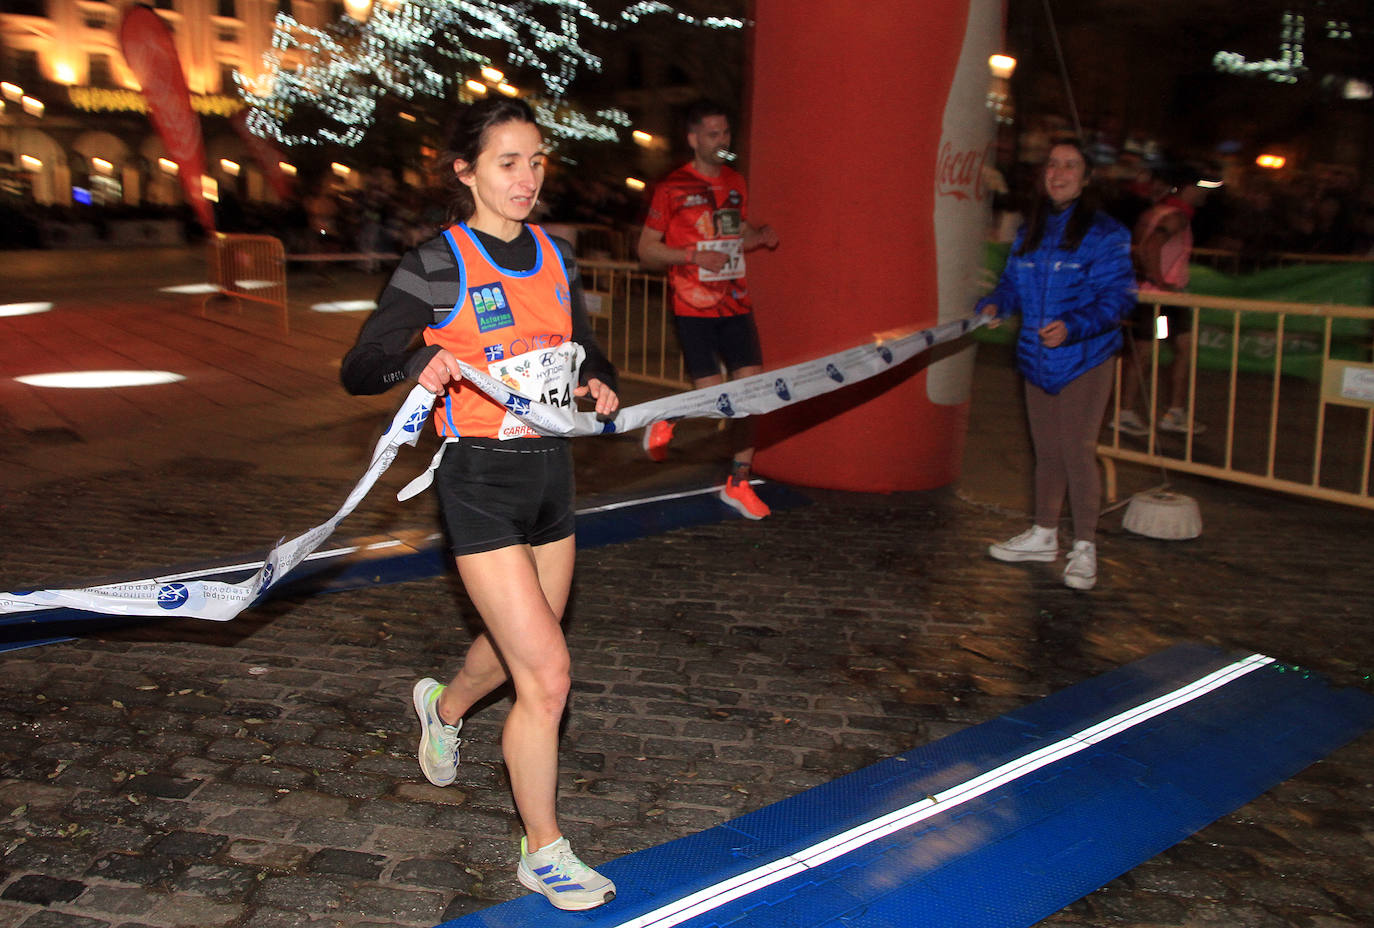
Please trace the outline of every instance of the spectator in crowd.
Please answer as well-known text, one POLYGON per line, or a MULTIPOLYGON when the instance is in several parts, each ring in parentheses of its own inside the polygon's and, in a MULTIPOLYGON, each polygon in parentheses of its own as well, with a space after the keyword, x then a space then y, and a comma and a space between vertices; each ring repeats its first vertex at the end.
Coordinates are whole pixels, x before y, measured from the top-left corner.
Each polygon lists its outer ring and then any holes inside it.
POLYGON ((1033 527, 988 549, 990 556, 1001 561, 1054 561, 1058 555, 1058 530, 1064 498, 1070 499, 1074 538, 1063 573, 1063 582, 1072 589, 1089 590, 1097 583, 1096 529, 1101 507, 1101 485, 1093 448, 1113 382, 1113 361, 1122 344, 1121 321, 1131 313, 1133 279, 1128 230, 1100 209, 1089 185, 1092 167, 1081 144, 1073 140, 1052 144, 1043 172, 1043 190, 1018 236, 995 290, 978 303, 978 310, 996 320, 1016 313, 1022 317, 1016 345, 1017 365, 1025 379, 1025 399, 1035 454, 1035 514, 1033 527))
MULTIPOLYGON (((1173 355, 1167 369, 1168 382, 1167 409, 1157 424, 1162 431, 1200 434, 1206 425, 1188 417, 1187 402, 1193 338, 1189 311, 1181 307, 1159 306, 1159 317, 1164 319, 1165 333, 1156 332, 1155 303, 1143 302, 1137 306, 1132 331, 1133 344, 1122 379, 1120 411, 1115 427, 1124 434, 1139 436, 1149 434, 1149 426, 1136 410, 1143 378, 1143 360, 1151 350, 1150 341, 1161 334, 1169 339, 1173 355)), ((1132 246, 1138 278, 1137 289, 1142 292, 1179 292, 1188 287, 1193 241, 1191 219, 1206 199, 1209 188, 1199 185, 1203 178, 1195 171, 1186 169, 1176 174, 1176 183, 1167 195, 1140 216, 1133 231, 1132 246)))

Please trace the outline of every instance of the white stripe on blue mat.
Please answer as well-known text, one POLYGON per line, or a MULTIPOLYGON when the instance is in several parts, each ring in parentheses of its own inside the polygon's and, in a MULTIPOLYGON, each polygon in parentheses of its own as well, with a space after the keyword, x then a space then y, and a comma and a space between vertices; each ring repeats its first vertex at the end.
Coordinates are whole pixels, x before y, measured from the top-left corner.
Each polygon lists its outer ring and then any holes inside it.
POLYGON ((1374 725, 1374 696, 1357 690, 1332 690, 1321 678, 1256 654, 1235 657, 1197 646, 1179 646, 1065 690, 1015 712, 854 773, 701 833, 623 857, 597 868, 617 883, 617 899, 583 914, 555 912, 540 896, 523 897, 447 923, 444 928, 512 928, 517 925, 591 925, 600 928, 725 928, 883 928, 921 924, 999 928, 1029 926, 1244 803, 1374 725))

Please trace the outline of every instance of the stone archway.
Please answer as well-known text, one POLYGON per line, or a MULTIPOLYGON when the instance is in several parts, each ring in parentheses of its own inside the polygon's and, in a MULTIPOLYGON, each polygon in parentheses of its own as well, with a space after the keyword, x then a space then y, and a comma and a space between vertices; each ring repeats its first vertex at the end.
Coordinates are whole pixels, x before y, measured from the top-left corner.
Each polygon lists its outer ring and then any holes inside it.
POLYGON ((254 199, 261 189, 261 178, 255 162, 238 135, 220 134, 206 140, 205 146, 206 158, 206 173, 215 178, 221 191, 231 191, 242 202, 254 199), (229 162, 236 167, 230 169, 229 162))
POLYGON ((182 189, 178 180, 175 162, 170 158, 160 137, 155 133, 149 133, 138 146, 144 199, 147 203, 159 205, 174 206, 182 203, 182 189), (163 166, 170 165, 170 169, 163 166))
POLYGON ((33 200, 38 205, 65 205, 71 203, 69 162, 67 153, 60 144, 45 132, 37 129, 24 128, 12 130, 8 133, 7 145, 13 153, 15 164, 30 175, 33 200))
POLYGON ((88 170, 84 186, 89 190, 94 204, 111 205, 122 203, 136 203, 140 200, 138 166, 134 163, 129 146, 121 139, 107 131, 91 130, 76 137, 71 144, 71 150, 86 160, 88 170))

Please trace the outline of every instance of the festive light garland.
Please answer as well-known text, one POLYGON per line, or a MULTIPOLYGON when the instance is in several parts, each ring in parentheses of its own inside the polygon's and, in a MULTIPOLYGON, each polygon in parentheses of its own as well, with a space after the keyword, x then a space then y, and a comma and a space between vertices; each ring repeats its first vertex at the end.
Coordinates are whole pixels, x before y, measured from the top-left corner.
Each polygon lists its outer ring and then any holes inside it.
MULTIPOLYGON (((89 112, 148 112, 147 98, 141 92, 130 89, 73 86, 68 88, 69 101, 75 108, 89 112)), ((191 103, 193 110, 203 115, 220 116, 231 116, 244 107, 244 102, 235 97, 211 94, 191 94, 191 103)))
POLYGON ((619 140, 619 128, 629 126, 629 116, 618 109, 586 113, 564 98, 580 70, 600 71, 603 62, 580 43, 583 26, 612 31, 650 15, 675 14, 679 21, 702 28, 739 29, 744 21, 725 17, 690 17, 665 3, 640 0, 620 13, 619 22, 604 19, 582 0, 527 0, 505 3, 494 0, 409 0, 401 3, 375 4, 365 23, 348 18, 321 29, 307 27, 286 12, 277 13, 271 51, 264 56, 267 80, 252 80, 235 71, 235 81, 251 109, 246 122, 253 133, 289 146, 332 142, 351 147, 361 141, 375 121, 378 103, 384 95, 471 98, 472 92, 463 88, 467 72, 493 63, 467 43, 499 43, 507 47, 506 65, 535 71, 542 82, 542 91, 528 97, 553 139, 619 140), (310 131, 288 129, 289 120, 308 106, 322 115, 326 124, 310 131), (453 67, 438 70, 435 62, 453 67))
POLYGON ((1280 57, 1251 62, 1237 52, 1219 51, 1213 56, 1213 64, 1219 71, 1246 76, 1262 75, 1274 81, 1282 83, 1296 83, 1301 75, 1307 71, 1304 61, 1304 47, 1306 28, 1305 16, 1286 11, 1283 15, 1280 37, 1280 57))

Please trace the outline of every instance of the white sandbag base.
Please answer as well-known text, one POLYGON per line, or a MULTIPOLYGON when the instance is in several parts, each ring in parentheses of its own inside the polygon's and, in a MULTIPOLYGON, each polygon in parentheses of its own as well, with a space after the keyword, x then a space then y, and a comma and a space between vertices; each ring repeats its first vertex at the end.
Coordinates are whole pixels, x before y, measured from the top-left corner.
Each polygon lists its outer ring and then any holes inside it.
POLYGON ((1160 489, 1139 492, 1131 498, 1123 517, 1123 527, 1128 530, 1149 537, 1166 540, 1178 540, 1196 538, 1201 534, 1202 528, 1200 513, 1196 501, 1190 497, 1160 489))

